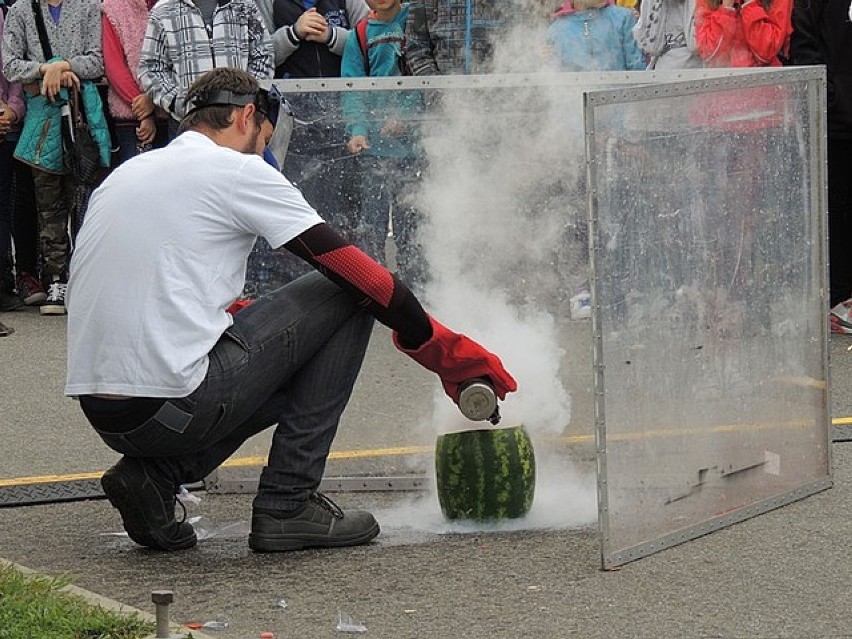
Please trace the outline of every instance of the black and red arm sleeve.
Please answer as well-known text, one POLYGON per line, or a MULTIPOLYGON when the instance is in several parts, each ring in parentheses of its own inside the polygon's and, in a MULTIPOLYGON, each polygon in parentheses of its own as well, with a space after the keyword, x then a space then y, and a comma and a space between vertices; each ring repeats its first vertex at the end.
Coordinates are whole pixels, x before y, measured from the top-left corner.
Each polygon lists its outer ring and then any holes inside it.
POLYGON ((329 226, 323 223, 308 229, 284 245, 286 249, 309 263, 324 275, 348 292, 369 312, 380 322, 397 332, 398 340, 406 349, 417 349, 432 337, 432 328, 428 316, 417 299, 405 284, 357 247, 348 242, 329 226))

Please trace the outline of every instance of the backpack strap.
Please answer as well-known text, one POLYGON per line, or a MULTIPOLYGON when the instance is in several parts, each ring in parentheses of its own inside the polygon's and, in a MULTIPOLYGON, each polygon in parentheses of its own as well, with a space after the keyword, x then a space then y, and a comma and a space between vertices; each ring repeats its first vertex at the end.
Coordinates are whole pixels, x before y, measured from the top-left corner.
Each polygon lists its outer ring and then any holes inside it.
POLYGON ((53 58, 53 54, 43 17, 41 12, 39 0, 32 0, 31 4, 42 50, 46 62, 53 58))
POLYGON ((363 58, 365 70, 365 76, 370 77, 370 66, 368 54, 367 32, 368 18, 364 18, 355 25, 355 30, 357 39, 363 58))
MULTIPOLYGON (((361 53, 363 58, 366 78, 371 76, 368 52, 367 31, 368 22, 369 18, 364 18, 356 24, 354 29, 361 53)), ((413 75, 407 60, 407 39, 403 41, 402 50, 398 62, 401 75, 413 75)))

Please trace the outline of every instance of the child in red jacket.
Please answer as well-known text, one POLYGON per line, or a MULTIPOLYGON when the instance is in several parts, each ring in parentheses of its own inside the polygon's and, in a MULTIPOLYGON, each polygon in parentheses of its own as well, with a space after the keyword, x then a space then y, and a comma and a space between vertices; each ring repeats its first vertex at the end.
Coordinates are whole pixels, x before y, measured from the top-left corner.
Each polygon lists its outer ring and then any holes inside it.
POLYGON ((749 0, 742 2, 735 0, 698 0, 696 11, 696 41, 698 53, 708 67, 747 67, 780 66, 779 54, 788 52, 791 30, 792 0, 749 0))

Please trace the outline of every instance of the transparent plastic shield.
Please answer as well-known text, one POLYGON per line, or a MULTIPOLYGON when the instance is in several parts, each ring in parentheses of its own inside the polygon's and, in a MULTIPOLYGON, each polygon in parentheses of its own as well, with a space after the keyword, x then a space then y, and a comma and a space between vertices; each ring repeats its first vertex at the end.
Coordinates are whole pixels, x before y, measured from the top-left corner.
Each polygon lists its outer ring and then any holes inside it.
POLYGON ((823 135, 819 83, 792 72, 769 81, 758 76, 691 84, 590 94, 587 100, 588 152, 591 199, 596 378, 599 391, 598 416, 599 497, 604 565, 616 565, 788 502, 830 485, 825 307, 823 135), (646 118, 647 113, 665 114, 665 118, 646 118))

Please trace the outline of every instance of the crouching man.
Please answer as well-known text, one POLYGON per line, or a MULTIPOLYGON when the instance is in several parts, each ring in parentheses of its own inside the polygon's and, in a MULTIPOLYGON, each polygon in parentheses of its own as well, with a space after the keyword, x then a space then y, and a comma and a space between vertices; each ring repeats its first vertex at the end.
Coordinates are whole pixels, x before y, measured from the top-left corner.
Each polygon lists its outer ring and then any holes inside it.
POLYGON ((135 157, 115 170, 92 196, 72 260, 68 293, 68 365, 66 395, 78 397, 84 414, 107 445, 124 456, 102 476, 102 487, 134 542, 154 549, 179 550, 197 544, 192 525, 175 517, 175 494, 179 485, 200 481, 230 456, 253 434, 277 425, 254 503, 249 546, 256 551, 272 552, 322 546, 345 546, 367 543, 379 533, 379 525, 368 511, 343 511, 317 490, 337 427, 363 361, 374 318, 391 328, 396 347, 438 375, 448 395, 457 401, 459 383, 474 377, 489 377, 501 399, 517 386, 498 358, 467 337, 449 330, 427 314, 406 286, 327 225, 293 185, 259 157, 272 134, 280 104, 246 72, 220 67, 199 78, 190 88, 180 134, 169 146, 135 157), (227 310, 243 289, 247 257, 259 235, 273 247, 284 247, 317 269, 231 315, 227 310))

